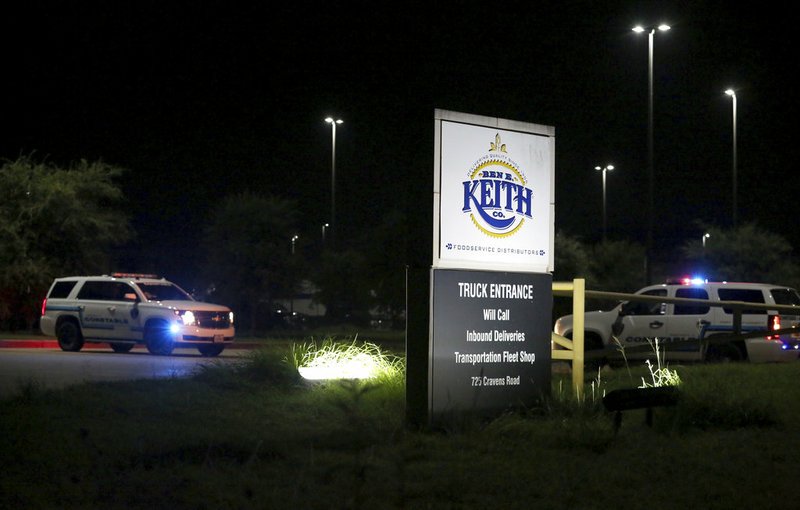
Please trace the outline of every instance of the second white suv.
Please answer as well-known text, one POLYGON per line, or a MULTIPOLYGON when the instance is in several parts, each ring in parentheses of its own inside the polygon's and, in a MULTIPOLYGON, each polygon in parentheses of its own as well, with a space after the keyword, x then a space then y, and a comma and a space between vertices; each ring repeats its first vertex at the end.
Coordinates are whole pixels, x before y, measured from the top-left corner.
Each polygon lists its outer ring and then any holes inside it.
MULTIPOLYGON (((671 360, 749 360, 755 362, 765 362, 797 360, 800 353, 800 333, 740 339, 721 342, 703 341, 715 335, 732 335, 735 329, 734 312, 731 308, 693 303, 673 303, 653 301, 630 301, 620 303, 610 310, 585 312, 585 351, 601 349, 624 352, 627 358, 638 358, 652 355, 651 343, 657 338, 671 360)), ((781 312, 755 308, 742 310, 740 331, 744 333, 794 327, 800 325, 800 296, 795 289, 772 284, 692 281, 687 279, 681 282, 649 286, 634 293, 645 296, 797 306, 797 312, 781 312)), ((557 319, 553 332, 570 339, 572 335, 573 317, 570 315, 557 319)))
POLYGON ((128 352, 138 343, 143 343, 152 354, 169 355, 175 347, 195 347, 205 356, 216 356, 234 341, 235 334, 233 313, 228 307, 196 301, 186 292, 175 284, 152 275, 124 274, 116 273, 112 275, 57 278, 52 284, 42 305, 40 328, 44 334, 56 336, 63 351, 79 351, 87 341, 109 343, 115 352, 128 352))

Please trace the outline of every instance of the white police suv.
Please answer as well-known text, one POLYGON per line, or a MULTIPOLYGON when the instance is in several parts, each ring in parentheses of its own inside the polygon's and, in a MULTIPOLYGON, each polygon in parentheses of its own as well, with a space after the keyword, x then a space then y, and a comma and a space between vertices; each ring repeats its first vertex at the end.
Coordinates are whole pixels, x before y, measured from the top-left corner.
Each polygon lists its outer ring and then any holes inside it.
POLYGON ((42 304, 40 328, 44 334, 56 336, 63 351, 79 351, 86 342, 108 343, 115 352, 128 352, 138 343, 143 343, 152 354, 169 355, 175 347, 195 347, 205 356, 217 356, 234 340, 235 333, 233 313, 228 307, 196 301, 177 285, 154 275, 115 273, 111 275, 56 278, 42 304))
MULTIPOLYGON (((768 335, 769 330, 794 327, 800 325, 800 296, 795 289, 777 285, 754 283, 712 282, 684 279, 677 282, 651 286, 639 290, 635 294, 654 297, 681 298, 797 307, 797 311, 775 310, 761 308, 741 309, 739 332, 746 333, 764 331, 765 335, 752 338, 734 338, 736 314, 733 307, 711 306, 694 302, 680 303, 660 302, 656 300, 621 302, 609 311, 585 312, 585 349, 589 358, 588 350, 607 349, 609 353, 622 351, 628 359, 652 356, 654 340, 667 352, 668 359, 689 361, 748 360, 754 362, 768 362, 797 360, 800 353, 800 333, 768 335)), ((555 323, 554 332, 570 339, 572 335, 573 319, 572 315, 559 318, 555 323)))

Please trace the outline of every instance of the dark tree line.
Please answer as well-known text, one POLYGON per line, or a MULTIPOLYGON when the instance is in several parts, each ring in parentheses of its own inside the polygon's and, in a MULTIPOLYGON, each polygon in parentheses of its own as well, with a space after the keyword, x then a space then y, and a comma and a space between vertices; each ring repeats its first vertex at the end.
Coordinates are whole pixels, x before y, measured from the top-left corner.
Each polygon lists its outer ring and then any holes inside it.
POLYGON ((305 232, 292 241, 301 229, 297 222, 298 212, 296 203, 277 197, 265 197, 244 193, 228 198, 215 210, 205 237, 207 261, 202 272, 215 291, 211 298, 233 306, 242 318, 241 325, 248 330, 270 328, 275 301, 285 300, 298 292, 303 281, 310 281, 317 290, 314 300, 325 308, 325 321, 365 323, 373 312, 395 319, 401 316, 404 309, 405 252, 403 218, 397 214, 390 214, 362 239, 338 238, 336 248, 320 241, 311 241, 305 232))
MULTIPOLYGON (((337 238, 336 246, 327 246, 301 227, 297 203, 283 198, 245 193, 227 197, 214 209, 197 250, 204 255, 195 287, 203 290, 204 298, 233 306, 243 332, 254 332, 270 328, 274 303, 298 293, 302 282, 313 282, 316 302, 325 307, 327 321, 365 322, 375 313, 401 326, 405 307, 405 271, 410 252, 419 251, 419 246, 410 246, 409 218, 399 211, 388 212, 359 237, 337 238)), ((28 157, 2 163, 0 176, 0 329, 30 329, 35 325, 42 299, 54 277, 126 271, 120 249, 135 236, 125 209, 125 195, 116 182, 125 170, 102 162, 79 161, 64 168, 28 157)), ((800 268, 786 239, 750 223, 734 230, 701 225, 697 228, 710 234, 703 244, 700 236, 661 258, 659 277, 676 276, 685 271, 701 271, 711 279, 765 282, 800 287, 800 268)), ((555 281, 586 277, 587 288, 620 292, 632 292, 644 286, 644 247, 635 243, 620 240, 591 245, 560 231, 555 238, 555 281)), ((556 314, 566 305, 556 301, 556 314)))

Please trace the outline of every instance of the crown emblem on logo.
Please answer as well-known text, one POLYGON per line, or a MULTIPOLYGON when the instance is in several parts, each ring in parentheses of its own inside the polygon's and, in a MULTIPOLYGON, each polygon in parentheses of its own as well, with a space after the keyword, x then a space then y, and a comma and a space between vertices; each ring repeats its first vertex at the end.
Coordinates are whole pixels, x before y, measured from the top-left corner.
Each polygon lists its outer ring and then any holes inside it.
POLYGON ((501 138, 498 132, 495 137, 495 142, 490 142, 490 147, 489 152, 498 151, 505 153, 507 152, 505 144, 501 144, 501 138))

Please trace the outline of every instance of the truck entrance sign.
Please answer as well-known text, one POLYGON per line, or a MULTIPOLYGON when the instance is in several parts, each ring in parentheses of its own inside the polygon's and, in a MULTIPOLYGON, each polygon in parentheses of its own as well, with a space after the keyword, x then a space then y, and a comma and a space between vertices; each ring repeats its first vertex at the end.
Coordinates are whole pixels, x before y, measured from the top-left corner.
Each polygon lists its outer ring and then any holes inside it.
POLYGON ((510 406, 531 404, 549 391, 550 355, 550 320, 552 301, 552 280, 549 274, 451 270, 436 270, 433 275, 433 339, 431 345, 431 370, 429 387, 431 412, 434 419, 461 411, 482 414, 500 412, 510 406))

